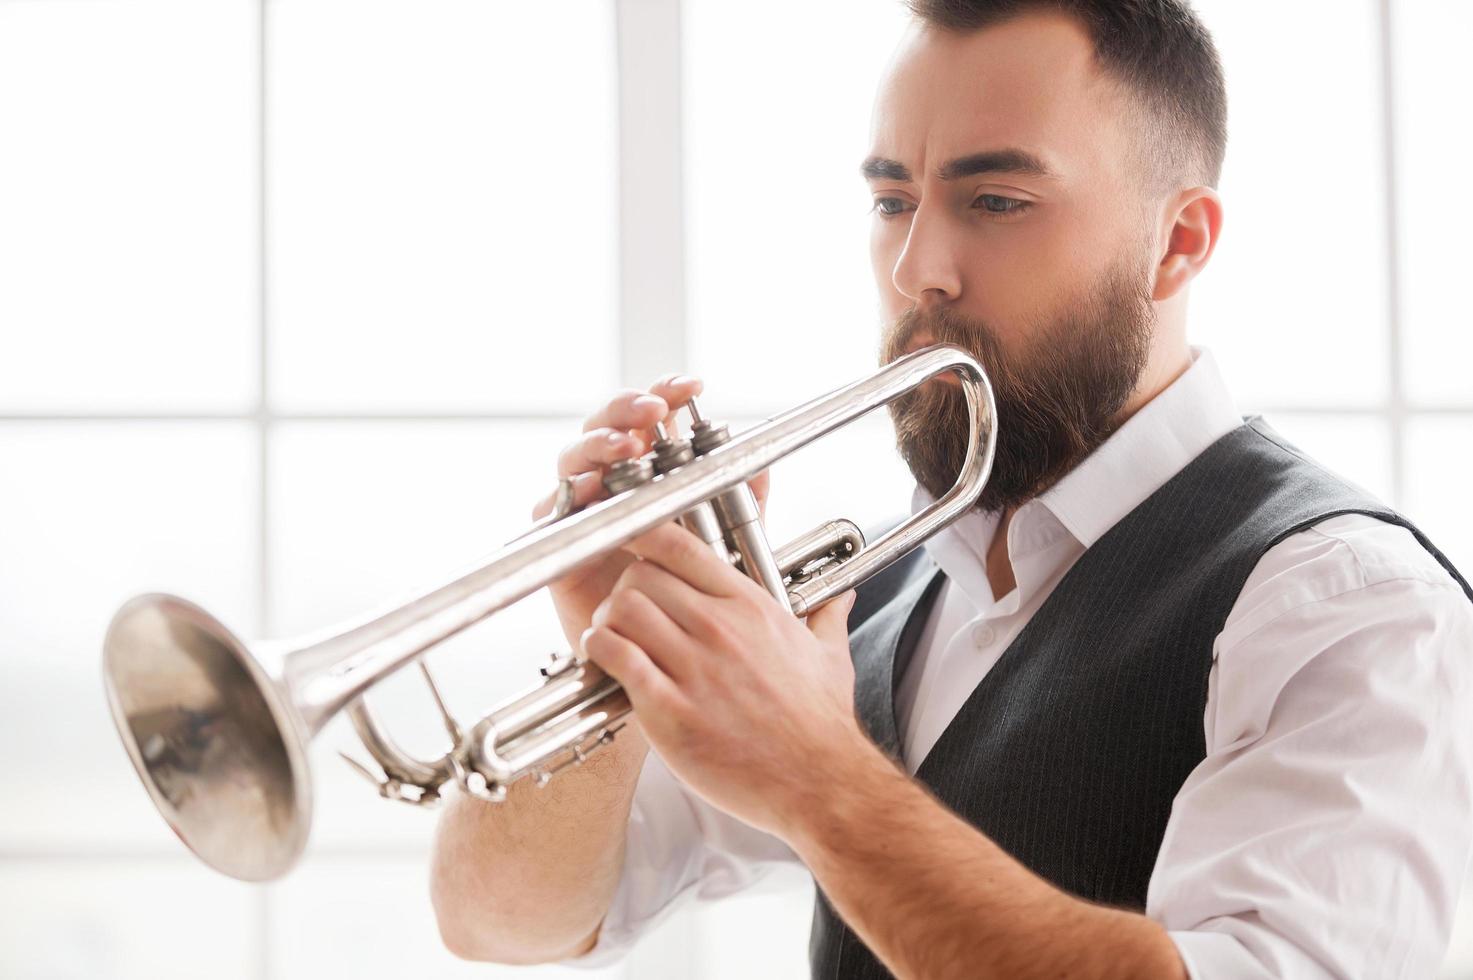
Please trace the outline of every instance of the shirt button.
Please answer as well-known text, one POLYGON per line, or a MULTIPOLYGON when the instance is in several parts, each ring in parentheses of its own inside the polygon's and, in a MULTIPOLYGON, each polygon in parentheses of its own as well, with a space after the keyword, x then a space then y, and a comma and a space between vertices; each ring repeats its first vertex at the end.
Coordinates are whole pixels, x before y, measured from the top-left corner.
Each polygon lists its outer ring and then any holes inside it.
POLYGON ((979 624, 972 629, 972 638, 975 645, 979 647, 984 647, 992 643, 995 639, 996 635, 994 630, 990 627, 982 624, 979 624))

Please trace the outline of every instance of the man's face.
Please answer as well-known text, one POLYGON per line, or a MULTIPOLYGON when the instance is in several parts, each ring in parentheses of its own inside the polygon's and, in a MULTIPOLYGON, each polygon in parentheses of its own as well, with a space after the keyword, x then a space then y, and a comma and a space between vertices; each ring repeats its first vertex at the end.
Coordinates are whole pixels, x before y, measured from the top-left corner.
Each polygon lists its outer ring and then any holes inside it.
MULTIPOLYGON (((1016 506, 1057 480, 1112 432, 1150 357, 1154 308, 1151 300, 1152 250, 1127 97, 1094 64, 1092 43, 1083 28, 1064 15, 1038 12, 964 35, 914 26, 902 43, 876 98, 867 176, 877 212, 872 220, 871 257, 887 328, 882 344, 882 362, 929 342, 956 342, 977 356, 991 377, 999 399, 999 454, 982 507, 1016 506)), ((902 451, 921 485, 939 497, 960 468, 966 421, 957 387, 930 383, 920 393, 893 406, 902 451)))

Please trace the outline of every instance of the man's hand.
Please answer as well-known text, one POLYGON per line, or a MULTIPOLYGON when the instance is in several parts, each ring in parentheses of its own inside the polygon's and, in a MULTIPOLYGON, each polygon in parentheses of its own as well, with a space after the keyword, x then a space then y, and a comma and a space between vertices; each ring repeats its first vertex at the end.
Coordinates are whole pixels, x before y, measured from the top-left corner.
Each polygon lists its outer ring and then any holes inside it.
POLYGON ((759 586, 720 560, 686 529, 670 523, 637 538, 628 547, 641 558, 623 571, 583 637, 584 650, 627 690, 647 739, 679 778, 711 804, 784 840, 810 869, 837 911, 892 973, 904 978, 1038 978, 1067 976, 1103 980, 1185 980, 1186 970, 1165 928, 1137 913, 1095 905, 1058 890, 945 807, 866 738, 852 713, 854 675, 848 649, 847 618, 854 594, 837 598, 801 623, 759 586))
MULTIPOLYGON (((557 459, 557 476, 572 480, 575 507, 581 508, 608 496, 600 482, 614 463, 646 454, 654 443, 654 425, 662 420, 672 425, 675 411, 701 392, 702 381, 686 375, 669 375, 654 383, 646 393, 632 388, 617 393, 583 421, 583 433, 563 449, 557 459)), ((620 573, 634 558, 624 550, 616 550, 587 563, 548 588, 565 635, 576 651, 577 638, 588 627, 593 610, 609 594, 620 573)), ((749 482, 760 508, 765 506, 769 477, 765 471, 749 482)), ((551 512, 556 498, 555 490, 537 503, 531 515, 535 521, 551 512)))
POLYGON ((591 659, 618 680, 628 693, 646 737, 674 773, 710 803, 753 826, 784 837, 813 793, 821 760, 838 751, 867 744, 853 712, 854 675, 848 647, 847 614, 855 599, 852 592, 836 598, 802 622, 757 584, 721 560, 688 531, 673 522, 650 531, 626 546, 643 560, 625 567, 609 596, 597 606, 581 644, 591 659))

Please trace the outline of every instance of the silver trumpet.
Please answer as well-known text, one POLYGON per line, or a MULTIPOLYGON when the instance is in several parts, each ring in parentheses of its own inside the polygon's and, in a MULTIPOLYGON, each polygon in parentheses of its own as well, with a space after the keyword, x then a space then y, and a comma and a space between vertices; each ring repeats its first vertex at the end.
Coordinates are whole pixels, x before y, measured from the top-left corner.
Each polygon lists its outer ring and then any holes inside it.
POLYGON ((212 868, 241 880, 264 881, 285 874, 304 850, 312 817, 309 742, 336 713, 346 711, 383 777, 363 769, 384 796, 424 804, 433 803, 446 783, 492 802, 504 799, 509 784, 528 776, 540 784, 612 739, 632 707, 618 682, 572 653, 554 657, 536 686, 496 707, 467 731, 455 722, 431 681, 451 745, 440 759, 416 759, 396 745, 361 701, 368 688, 417 660, 430 648, 663 522, 678 520, 802 617, 860 583, 972 508, 991 472, 996 430, 992 386, 975 360, 956 346, 938 345, 906 355, 868 376, 733 437, 691 405, 691 437, 664 432, 646 457, 613 467, 605 480, 612 496, 575 512, 565 483, 553 514, 470 570, 402 605, 326 633, 248 646, 206 611, 180 597, 145 594, 126 602, 109 625, 102 655, 111 713, 129 755, 156 806, 179 837, 212 868), (958 480, 941 499, 868 545, 851 521, 830 521, 774 552, 769 546, 747 481, 789 453, 947 372, 956 374, 970 410, 970 444, 958 480))

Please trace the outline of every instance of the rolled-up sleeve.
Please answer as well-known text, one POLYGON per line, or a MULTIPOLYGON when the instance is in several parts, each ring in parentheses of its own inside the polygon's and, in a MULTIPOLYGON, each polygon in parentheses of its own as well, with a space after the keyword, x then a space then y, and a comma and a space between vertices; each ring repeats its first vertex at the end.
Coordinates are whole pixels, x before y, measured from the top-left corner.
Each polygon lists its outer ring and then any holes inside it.
POLYGON ((1242 613, 1222 633, 1210 683, 1206 757, 1177 795, 1148 894, 1147 914, 1167 928, 1194 980, 1253 978, 1425 978, 1435 976, 1445 954, 1473 838, 1473 607, 1457 585, 1414 545, 1404 531, 1384 526, 1303 540, 1279 557, 1289 559, 1263 576, 1262 605, 1245 589, 1242 613))
POLYGON ((607 966, 621 958, 640 937, 691 899, 718 899, 744 890, 779 865, 798 865, 798 858, 782 840, 747 825, 705 802, 676 778, 653 750, 646 759, 637 784, 627 832, 625 859, 614 897, 594 947, 583 955, 563 960, 563 965, 594 968, 607 966))

